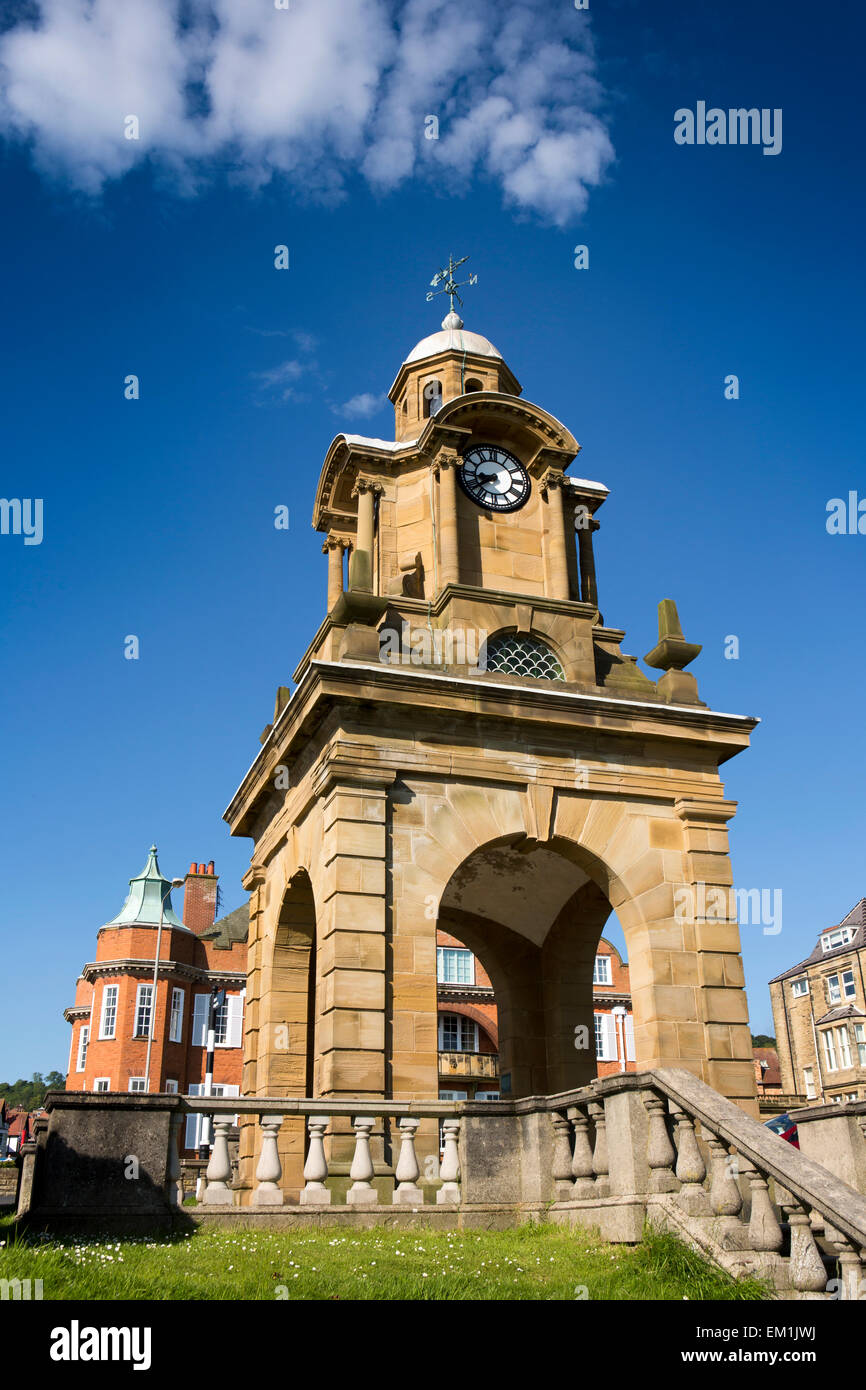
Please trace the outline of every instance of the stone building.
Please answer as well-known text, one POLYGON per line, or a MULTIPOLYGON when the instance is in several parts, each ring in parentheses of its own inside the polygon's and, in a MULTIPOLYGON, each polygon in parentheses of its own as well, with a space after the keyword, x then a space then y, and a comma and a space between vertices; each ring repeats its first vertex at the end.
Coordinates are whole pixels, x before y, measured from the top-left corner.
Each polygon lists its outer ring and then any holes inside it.
POLYGON ((782 1090, 814 1100, 837 1102, 866 1099, 866 991, 863 986, 866 963, 866 899, 861 899, 840 923, 821 932, 810 956, 769 981, 781 1075, 782 1090))
MULTIPOLYGON (((170 882, 161 875, 154 846, 141 873, 129 881, 129 892, 120 913, 98 931, 95 959, 84 966, 76 984, 75 1003, 63 1013, 73 1028, 66 1090, 204 1093, 207 1009, 213 987, 225 989, 226 1001, 216 1016, 214 1094, 239 1095, 242 1078, 243 1026, 249 913, 246 905, 215 922, 219 882, 212 863, 192 864, 185 880, 182 922, 172 908, 170 882), (165 903, 154 1016, 153 979, 161 901, 165 903), (147 1043, 153 1025, 149 1086, 146 1071, 147 1043)), ((199 1139, 199 1123, 191 1118, 182 1134, 184 1150, 195 1150, 199 1139)))
MULTIPOLYGON (((233 834, 252 839, 244 1091, 256 1095, 436 1097, 439 1086, 436 930, 447 931, 481 960, 496 993, 501 1093, 515 1096, 563 1091, 595 1076, 594 1049, 574 1047, 577 1028, 594 1032, 593 968, 605 920, 615 910, 628 946, 637 1066, 683 1066, 754 1113, 755 1085, 736 910, 701 916, 694 905, 708 886, 727 902, 732 881, 727 828, 736 806, 726 798, 718 767, 747 746, 756 720, 709 710, 685 667, 701 649, 684 639, 673 602, 660 604, 660 641, 646 659, 661 675, 653 682, 623 649, 624 631, 608 624, 600 611, 594 545, 607 487, 569 472, 581 447, 567 426, 527 399, 498 349, 452 314, 405 357, 389 393, 396 415, 393 441, 339 433, 325 455, 312 512, 328 558, 327 612, 294 671, 295 689, 281 686, 257 755, 225 813, 233 834)), ((301 1186, 304 1126, 287 1120, 279 1137, 288 1190, 301 1186)), ((251 1186, 257 1126, 244 1125, 241 1143, 241 1193, 251 1186)), ((354 1142, 334 1121, 330 1171, 349 1163, 354 1142)))

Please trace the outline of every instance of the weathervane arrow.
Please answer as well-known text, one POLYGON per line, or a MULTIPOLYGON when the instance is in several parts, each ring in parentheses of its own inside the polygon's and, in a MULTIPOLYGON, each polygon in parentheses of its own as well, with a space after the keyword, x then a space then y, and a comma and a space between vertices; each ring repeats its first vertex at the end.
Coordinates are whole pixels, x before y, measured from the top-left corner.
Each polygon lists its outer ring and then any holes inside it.
POLYGON ((441 293, 447 293, 450 298, 450 311, 454 313, 454 300, 462 306, 463 300, 458 292, 461 287, 476 285, 478 277, 475 273, 469 275, 466 281, 458 283, 454 278, 456 270, 469 259, 468 255, 456 261, 449 255, 448 267, 439 269, 430 283, 432 288, 428 291, 426 298, 428 302, 441 293))

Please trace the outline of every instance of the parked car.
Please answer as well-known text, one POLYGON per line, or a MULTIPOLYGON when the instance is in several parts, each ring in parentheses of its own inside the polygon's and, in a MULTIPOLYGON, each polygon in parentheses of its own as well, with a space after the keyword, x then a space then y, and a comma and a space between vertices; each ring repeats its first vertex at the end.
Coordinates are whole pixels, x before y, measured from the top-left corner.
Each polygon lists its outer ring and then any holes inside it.
POLYGON ((765 1122, 765 1126, 795 1147, 799 1148, 798 1130, 796 1124, 788 1113, 770 1118, 765 1122))

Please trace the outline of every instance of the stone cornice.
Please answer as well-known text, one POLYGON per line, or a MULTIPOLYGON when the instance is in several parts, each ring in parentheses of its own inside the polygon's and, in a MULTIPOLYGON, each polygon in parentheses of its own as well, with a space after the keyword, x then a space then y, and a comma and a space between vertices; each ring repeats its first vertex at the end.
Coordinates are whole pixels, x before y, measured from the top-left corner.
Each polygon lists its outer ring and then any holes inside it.
MULTIPOLYGON (((235 983, 246 984, 246 969, 230 970, 207 970, 188 963, 161 958, 158 972, 162 976, 177 976, 189 980, 224 984, 235 983)), ((140 958, 119 958, 121 959, 90 962, 84 966, 80 976, 89 982, 111 975, 127 974, 141 974, 153 977, 154 959, 140 958)))
POLYGON ((91 1004, 81 1005, 70 1006, 65 1009, 63 1015, 64 1019, 71 1023, 85 1018, 89 1018, 91 1010, 91 1004))
MULTIPOLYGON (((313 661, 223 814, 235 834, 248 834, 246 815, 265 788, 276 760, 291 761, 293 744, 309 738, 308 718, 319 703, 348 702, 388 704, 394 709, 428 707, 455 717, 520 720, 550 731, 555 725, 572 731, 583 728, 640 740, 650 738, 697 743, 715 750, 720 763, 747 745, 747 737, 760 721, 752 717, 717 712, 702 706, 685 706, 555 688, 558 683, 521 685, 510 682, 447 675, 383 663, 313 661)), ((384 773, 389 764, 380 752, 377 761, 384 773)))

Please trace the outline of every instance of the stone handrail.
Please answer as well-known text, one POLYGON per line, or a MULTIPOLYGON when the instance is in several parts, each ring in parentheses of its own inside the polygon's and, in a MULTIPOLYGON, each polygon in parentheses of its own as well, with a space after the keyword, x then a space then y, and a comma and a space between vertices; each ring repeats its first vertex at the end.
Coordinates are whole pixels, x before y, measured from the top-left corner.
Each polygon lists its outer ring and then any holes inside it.
MULTIPOLYGON (((554 1113, 559 1145, 554 1171, 560 1199, 606 1197, 616 1189, 613 1170, 625 1155, 615 1155, 607 1140, 613 1111, 616 1107, 621 1145, 623 1128, 631 1133, 633 1151, 638 1125, 620 1103, 628 1097, 643 1104, 647 1134, 645 1153, 649 1191, 661 1199, 658 1206, 675 1204, 685 1223, 704 1225, 706 1236, 727 1251, 746 1250, 762 1257, 752 1267, 772 1272, 779 1287, 791 1286, 799 1295, 820 1296, 829 1287, 824 1258, 814 1236, 821 1233, 840 1264, 842 1297, 864 1298, 863 1257, 866 1250, 866 1198, 685 1070, 667 1068, 593 1082, 590 1087, 546 1098, 547 1108, 554 1113), (783 1258, 786 1237, 769 1194, 769 1181, 775 1184, 777 1202, 787 1219, 790 1253, 783 1258), (745 1204, 740 1178, 751 1188, 749 1222, 743 1219, 745 1204), (572 1195, 568 1191, 569 1124, 575 1132, 570 1168, 572 1195), (696 1127, 701 1128, 708 1164, 698 1142, 696 1127), (588 1130, 593 1125, 595 1146, 590 1148, 588 1130)), ((645 1157, 632 1151, 631 1161, 645 1157)))

